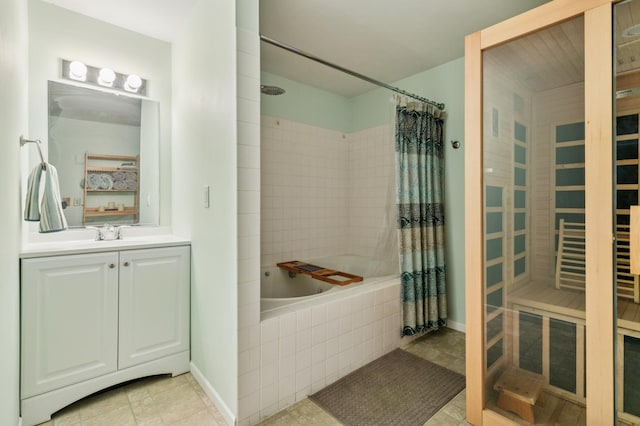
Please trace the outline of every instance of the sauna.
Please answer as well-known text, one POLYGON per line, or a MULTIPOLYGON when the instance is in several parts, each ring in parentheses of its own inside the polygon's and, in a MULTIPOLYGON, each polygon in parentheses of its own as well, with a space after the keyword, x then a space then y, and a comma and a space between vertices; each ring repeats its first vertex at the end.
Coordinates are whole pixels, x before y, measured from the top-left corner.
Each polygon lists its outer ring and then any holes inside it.
POLYGON ((466 146, 465 159, 466 199, 467 414, 470 424, 557 424, 640 424, 640 289, 638 277, 640 266, 639 152, 640 78, 640 0, 619 2, 594 0, 581 2, 556 0, 510 20, 466 37, 466 146))

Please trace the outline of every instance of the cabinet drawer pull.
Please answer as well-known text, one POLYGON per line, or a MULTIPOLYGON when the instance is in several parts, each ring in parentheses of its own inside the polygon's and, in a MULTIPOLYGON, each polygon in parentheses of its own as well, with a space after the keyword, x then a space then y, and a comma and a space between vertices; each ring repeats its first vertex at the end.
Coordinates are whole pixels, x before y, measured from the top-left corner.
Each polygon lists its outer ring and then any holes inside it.
POLYGON ((114 269, 116 265, 113 263, 112 263, 108 265, 110 269, 114 269))
POLYGON ((124 266, 127 267, 131 264, 127 261, 125 263, 124 261, 124 266))

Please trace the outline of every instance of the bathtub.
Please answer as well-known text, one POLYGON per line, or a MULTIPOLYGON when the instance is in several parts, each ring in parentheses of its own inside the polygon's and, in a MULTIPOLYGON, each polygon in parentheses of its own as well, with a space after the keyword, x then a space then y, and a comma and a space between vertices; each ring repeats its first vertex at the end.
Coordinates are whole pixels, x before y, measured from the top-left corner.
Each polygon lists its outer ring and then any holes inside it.
POLYGON ((240 355, 254 363, 256 370, 247 372, 241 379, 255 384, 256 397, 246 396, 242 403, 252 403, 263 419, 307 397, 355 370, 400 346, 402 331, 399 273, 384 273, 397 267, 397 261, 385 265, 360 256, 345 255, 314 259, 298 259, 321 266, 363 276, 364 281, 343 286, 329 284, 298 273, 292 279, 288 273, 274 265, 262 269, 260 313, 259 349, 245 351, 240 355))
POLYGON ((291 278, 288 272, 274 266, 262 268, 261 291, 261 318, 259 334, 259 350, 245 352, 240 355, 253 362, 257 369, 242 376, 256 385, 256 399, 246 396, 243 403, 252 402, 263 419, 321 389, 349 373, 400 346, 401 340, 401 294, 399 273, 389 274, 386 266, 397 267, 395 258, 385 265, 360 256, 344 255, 317 259, 301 259, 313 264, 364 276, 364 281, 343 286, 332 285, 301 274, 291 278))
POLYGON ((306 260, 306 262, 331 269, 361 276, 364 277, 363 281, 349 284, 344 286, 330 284, 303 274, 292 274, 275 266, 262 268, 261 289, 261 310, 262 318, 270 317, 279 313, 298 309, 316 304, 319 297, 324 302, 352 295, 356 292, 372 290, 373 286, 383 283, 397 281, 398 274, 389 273, 394 267, 394 261, 386 262, 377 261, 367 257, 349 254, 306 260))

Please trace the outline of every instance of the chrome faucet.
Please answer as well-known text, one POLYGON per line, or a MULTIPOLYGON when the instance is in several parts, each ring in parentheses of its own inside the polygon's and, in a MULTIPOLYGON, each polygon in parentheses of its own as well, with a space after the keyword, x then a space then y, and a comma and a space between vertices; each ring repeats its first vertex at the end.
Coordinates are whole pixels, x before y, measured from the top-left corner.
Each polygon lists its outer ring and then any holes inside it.
POLYGON ((123 238, 122 231, 123 228, 127 228, 130 226, 124 225, 116 227, 110 224, 104 224, 103 227, 99 227, 87 226, 86 229, 91 229, 96 231, 95 238, 96 241, 118 240, 123 238))

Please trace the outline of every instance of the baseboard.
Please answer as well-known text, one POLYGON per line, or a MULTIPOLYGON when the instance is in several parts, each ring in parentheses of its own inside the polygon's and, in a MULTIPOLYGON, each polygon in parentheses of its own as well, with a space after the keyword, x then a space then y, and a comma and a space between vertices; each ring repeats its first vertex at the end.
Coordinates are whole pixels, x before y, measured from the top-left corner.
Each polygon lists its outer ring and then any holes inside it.
POLYGON ((447 328, 451 328, 451 329, 465 333, 466 331, 466 326, 465 324, 449 320, 447 320, 447 328))
POLYGON ((190 364, 191 374, 200 385, 208 396, 218 409, 224 418, 228 425, 235 425, 237 420, 235 416, 220 396, 196 366, 191 362, 190 364))

